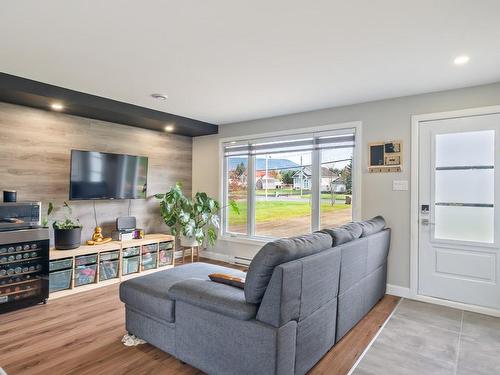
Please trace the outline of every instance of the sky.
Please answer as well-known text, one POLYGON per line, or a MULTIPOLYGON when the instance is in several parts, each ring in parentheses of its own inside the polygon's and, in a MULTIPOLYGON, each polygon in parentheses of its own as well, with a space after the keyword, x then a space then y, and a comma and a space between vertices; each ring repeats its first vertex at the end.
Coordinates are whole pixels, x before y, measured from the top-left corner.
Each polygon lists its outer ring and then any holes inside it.
MULTIPOLYGON (((353 148, 342 148, 340 149, 330 149, 322 151, 322 157, 321 164, 329 168, 332 167, 339 169, 342 169, 350 162, 348 161, 337 162, 332 165, 331 161, 340 160, 351 159, 353 154, 353 148)), ((268 155, 270 158, 283 159, 287 159, 292 161, 299 165, 301 164, 301 155, 302 157, 302 165, 304 166, 311 165, 311 161, 312 153, 309 151, 305 152, 295 152, 279 153, 275 153, 268 155)), ((265 159, 265 156, 259 156, 258 159, 265 159)))

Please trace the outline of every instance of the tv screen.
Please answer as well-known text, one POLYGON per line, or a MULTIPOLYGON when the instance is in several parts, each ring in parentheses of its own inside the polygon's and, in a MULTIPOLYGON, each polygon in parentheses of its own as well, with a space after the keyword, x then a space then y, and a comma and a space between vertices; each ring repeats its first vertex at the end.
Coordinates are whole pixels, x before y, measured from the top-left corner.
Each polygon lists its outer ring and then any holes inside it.
POLYGON ((70 200, 103 199, 127 199, 146 198, 148 159, 147 157, 88 151, 71 150, 70 200))

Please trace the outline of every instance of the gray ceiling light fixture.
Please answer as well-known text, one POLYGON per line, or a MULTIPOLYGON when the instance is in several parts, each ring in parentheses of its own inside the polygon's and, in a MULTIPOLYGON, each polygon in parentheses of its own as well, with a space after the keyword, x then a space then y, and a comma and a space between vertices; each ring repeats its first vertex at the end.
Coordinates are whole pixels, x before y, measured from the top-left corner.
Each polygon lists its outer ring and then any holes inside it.
POLYGON ((164 94, 157 93, 153 93, 152 95, 151 93, 151 97, 158 100, 164 101, 168 99, 168 95, 164 94))

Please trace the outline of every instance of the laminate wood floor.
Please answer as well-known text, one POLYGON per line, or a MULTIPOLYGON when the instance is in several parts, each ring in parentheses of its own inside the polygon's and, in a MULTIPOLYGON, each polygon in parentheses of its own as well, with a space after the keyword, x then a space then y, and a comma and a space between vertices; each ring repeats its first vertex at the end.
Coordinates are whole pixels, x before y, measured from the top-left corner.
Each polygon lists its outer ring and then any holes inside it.
MULTIPOLYGON (((118 296, 118 284, 50 301, 47 305, 41 305, 5 314, 0 315, 0 367, 4 368, 9 375, 105 374, 110 375, 132 374, 136 375, 151 374, 183 374, 187 375, 202 374, 199 370, 181 363, 173 357, 148 344, 131 347, 125 347, 121 342, 122 336, 126 333, 124 322, 124 307, 118 296)), ((333 348, 323 358, 310 372, 310 374, 346 374, 396 306, 400 298, 386 295, 369 313, 366 317, 333 348)))

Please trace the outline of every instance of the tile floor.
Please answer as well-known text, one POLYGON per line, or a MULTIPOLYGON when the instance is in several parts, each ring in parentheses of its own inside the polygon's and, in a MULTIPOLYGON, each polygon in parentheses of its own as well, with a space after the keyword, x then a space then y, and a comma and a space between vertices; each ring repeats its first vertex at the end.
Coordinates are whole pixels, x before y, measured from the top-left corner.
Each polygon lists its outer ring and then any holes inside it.
POLYGON ((354 370, 352 375, 417 375, 425 374, 440 375, 491 375, 500 374, 500 318, 467 312, 460 310, 409 300, 402 300, 391 318, 368 351, 354 370))

